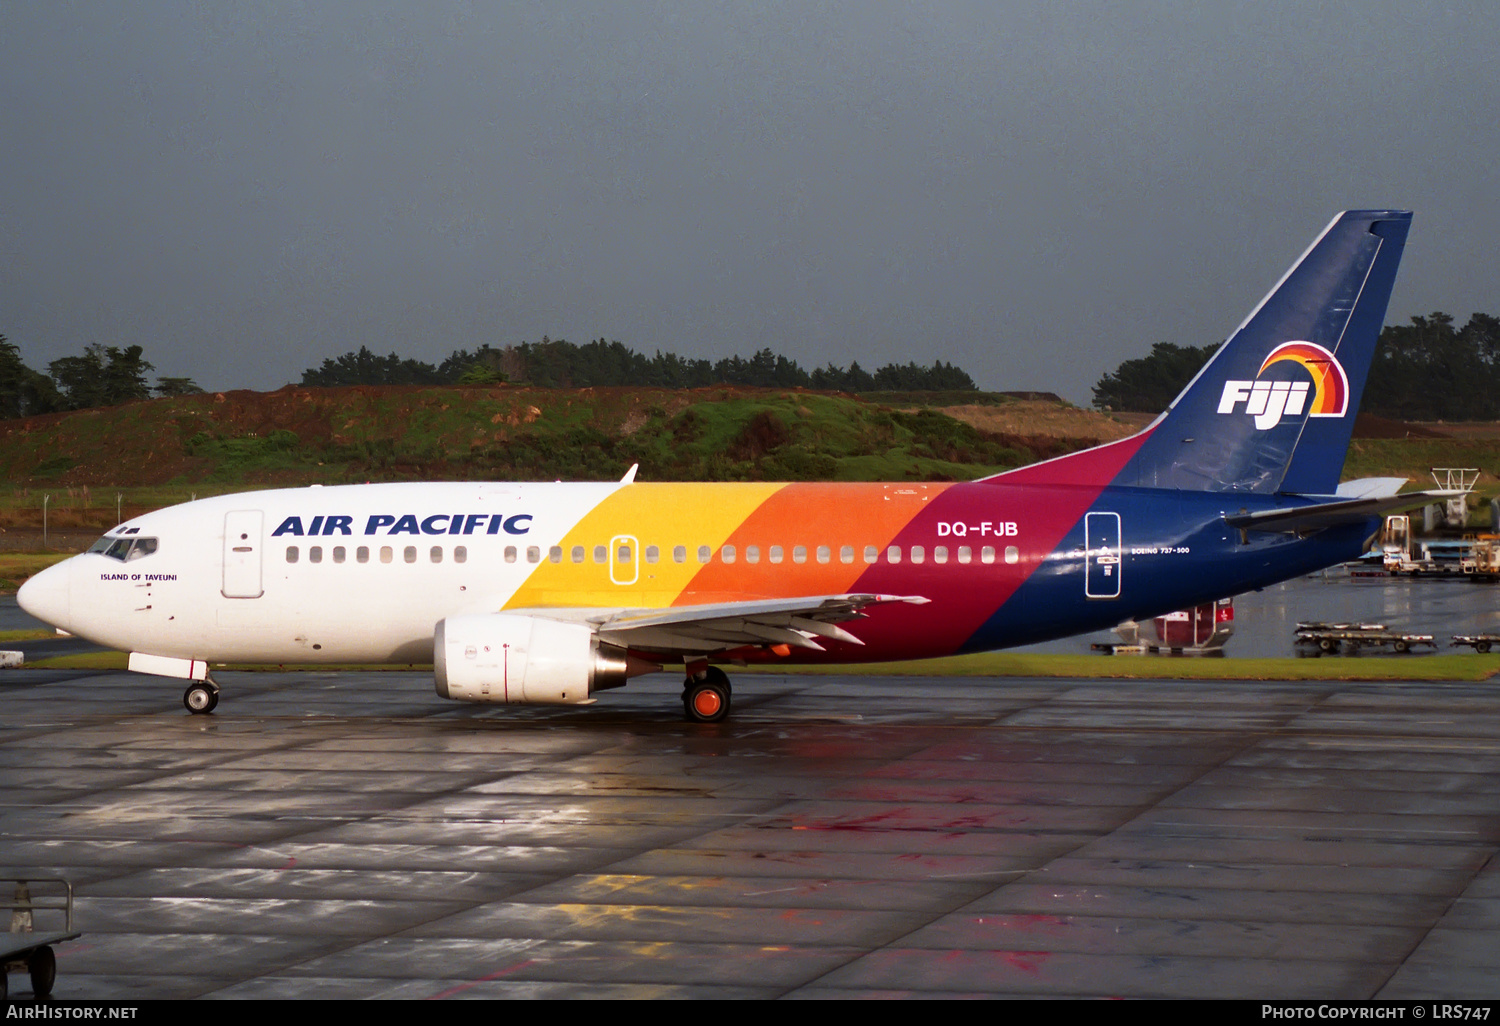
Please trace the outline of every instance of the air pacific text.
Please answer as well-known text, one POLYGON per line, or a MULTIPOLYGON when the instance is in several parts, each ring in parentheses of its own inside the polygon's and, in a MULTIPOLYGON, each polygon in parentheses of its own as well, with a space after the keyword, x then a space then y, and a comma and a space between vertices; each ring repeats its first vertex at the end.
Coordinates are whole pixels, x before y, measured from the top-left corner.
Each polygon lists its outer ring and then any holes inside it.
MULTIPOLYGON (((378 535, 451 535, 498 534, 523 535, 528 533, 533 519, 532 514, 520 513, 507 515, 498 513, 464 514, 438 513, 420 519, 414 514, 374 514, 364 518, 362 534, 367 536, 378 535)), ((321 515, 311 517, 305 524, 301 516, 287 516, 273 532, 271 536, 349 536, 355 533, 357 517, 349 515, 321 515)))

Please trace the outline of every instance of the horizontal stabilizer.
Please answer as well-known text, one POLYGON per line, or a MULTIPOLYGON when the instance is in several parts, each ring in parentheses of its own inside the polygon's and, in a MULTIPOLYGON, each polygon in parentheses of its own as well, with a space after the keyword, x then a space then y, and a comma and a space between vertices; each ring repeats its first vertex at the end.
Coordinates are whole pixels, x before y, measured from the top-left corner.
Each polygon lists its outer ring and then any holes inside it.
POLYGON ((1461 490, 1430 490, 1390 495, 1352 498, 1295 507, 1286 507, 1252 513, 1226 514, 1223 519, 1232 526, 1244 530, 1289 533, 1304 533, 1344 524, 1357 523, 1369 517, 1395 510, 1409 509, 1467 494, 1461 490))
POLYGON ((1402 477, 1372 477, 1356 479, 1340 483, 1336 490, 1335 495, 1340 498, 1362 498, 1395 496, 1409 479, 1402 477))

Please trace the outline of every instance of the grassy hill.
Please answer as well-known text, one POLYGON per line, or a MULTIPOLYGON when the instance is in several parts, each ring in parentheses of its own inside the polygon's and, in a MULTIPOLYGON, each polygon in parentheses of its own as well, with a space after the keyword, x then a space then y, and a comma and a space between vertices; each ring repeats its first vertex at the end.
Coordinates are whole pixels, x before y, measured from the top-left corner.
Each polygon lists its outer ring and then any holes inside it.
MULTIPOLYGON (((140 511, 208 494, 271 486, 438 479, 612 480, 639 462, 641 480, 967 480, 1130 434, 1144 420, 1077 409, 1052 398, 975 393, 854 396, 838 393, 723 387, 696 390, 384 387, 288 388, 273 393, 232 391, 0 422, 0 529, 40 527, 43 497, 52 530, 94 530, 140 511)), ((1434 431, 1384 422, 1374 437, 1355 441, 1346 476, 1397 474, 1422 480, 1433 465, 1491 466, 1495 433, 1475 430, 1434 431)))
MULTIPOLYGON (((1077 413, 1097 420, 1098 430, 1070 434, 987 431, 933 409, 865 401, 837 393, 724 388, 683 391, 611 388, 568 390, 363 387, 318 389, 289 387, 273 393, 234 392, 169 399, 0 423, 0 476, 20 487, 101 487, 185 484, 264 485, 445 478, 556 479, 608 480, 639 462, 643 479, 792 480, 965 479, 1065 452, 1124 432, 1102 415, 1077 413)), ((1025 401, 991 399, 977 411, 1025 401)))

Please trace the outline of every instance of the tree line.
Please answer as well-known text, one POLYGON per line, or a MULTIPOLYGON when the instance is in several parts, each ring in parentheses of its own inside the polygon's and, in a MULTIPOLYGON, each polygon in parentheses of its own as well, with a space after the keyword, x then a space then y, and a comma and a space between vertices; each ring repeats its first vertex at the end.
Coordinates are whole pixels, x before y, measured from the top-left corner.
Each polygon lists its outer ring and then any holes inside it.
MULTIPOLYGON (((1436 312, 1411 318, 1410 324, 1386 326, 1382 331, 1361 404, 1361 412, 1397 419, 1439 421, 1500 420, 1500 318, 1477 312, 1460 328, 1450 314, 1436 312)), ((1147 357, 1124 361, 1093 386, 1093 405, 1098 409, 1155 413, 1166 408, 1218 348, 1217 344, 1196 347, 1157 342, 1147 357)))
POLYGON ((48 364, 48 373, 44 374, 29 367, 24 363, 16 346, 0 334, 0 419, 105 406, 158 396, 193 394, 203 391, 191 379, 183 377, 158 377, 154 386, 146 381, 154 366, 144 359, 142 346, 115 347, 96 344, 87 346, 83 354, 61 358, 48 364))
POLYGON ((321 366, 304 370, 301 383, 308 386, 370 385, 487 385, 508 382, 548 387, 585 387, 608 386, 691 388, 721 384, 779 388, 794 387, 853 392, 951 390, 978 390, 969 373, 940 359, 930 366, 890 364, 868 372, 855 361, 845 368, 832 364, 810 371, 766 347, 747 359, 736 355, 716 361, 688 358, 658 351, 650 358, 616 341, 596 340, 581 345, 544 337, 541 342, 495 348, 485 345, 474 351, 458 349, 437 365, 395 355, 377 356, 366 348, 323 361, 321 366))
MULTIPOLYGON (((767 347, 747 359, 736 356, 714 362, 658 352, 649 358, 616 341, 599 340, 580 345, 544 337, 541 342, 495 348, 485 344, 473 351, 459 348, 437 365, 396 355, 377 356, 364 346, 302 372, 304 386, 382 385, 485 386, 509 382, 551 387, 629 386, 634 387, 689 388, 723 384, 782 388, 796 387, 849 392, 978 390, 969 373, 939 359, 930 366, 889 364, 871 372, 854 362, 845 368, 831 364, 811 372, 767 347)), ((187 377, 157 377, 154 386, 148 380, 154 366, 145 359, 142 346, 88 345, 82 354, 51 361, 45 374, 26 365, 16 346, 0 334, 0 419, 113 405, 160 396, 196 394, 204 391, 187 377)))

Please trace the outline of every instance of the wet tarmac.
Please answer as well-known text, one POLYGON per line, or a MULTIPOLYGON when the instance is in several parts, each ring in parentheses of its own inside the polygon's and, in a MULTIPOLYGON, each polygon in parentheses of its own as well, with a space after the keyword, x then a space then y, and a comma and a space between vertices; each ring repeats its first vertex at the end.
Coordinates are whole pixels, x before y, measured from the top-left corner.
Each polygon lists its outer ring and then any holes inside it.
MULTIPOLYGON (((223 673, 224 697, 215 716, 186 715, 177 683, 108 672, 21 669, 0 674, 0 862, 6 870, 64 874, 77 885, 79 939, 59 948, 58 998, 333 998, 986 996, 1495 999, 1500 991, 1500 685, 737 677, 735 719, 715 726, 682 723, 673 679, 648 677, 586 709, 459 706, 436 698, 426 673, 223 673)), ((13 974, 11 995, 25 998, 26 977, 13 974)))

